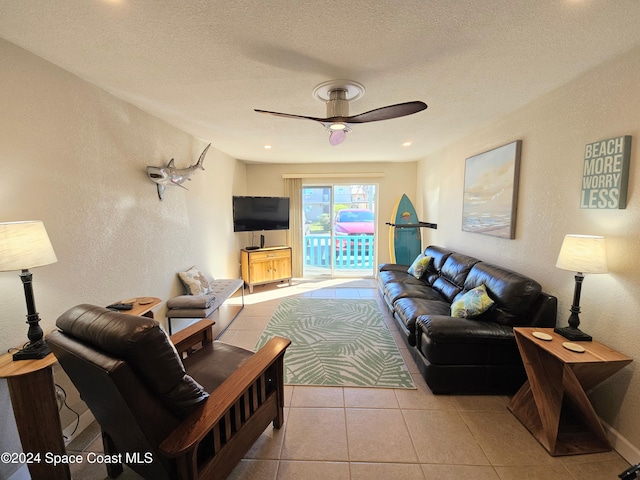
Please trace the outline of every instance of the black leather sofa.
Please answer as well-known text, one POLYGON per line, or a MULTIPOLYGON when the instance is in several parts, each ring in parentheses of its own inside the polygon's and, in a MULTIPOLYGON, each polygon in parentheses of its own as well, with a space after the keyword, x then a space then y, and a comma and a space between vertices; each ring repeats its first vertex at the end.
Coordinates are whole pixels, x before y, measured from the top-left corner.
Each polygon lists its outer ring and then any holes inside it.
POLYGON ((409 265, 385 264, 379 265, 378 280, 379 292, 392 313, 398 327, 430 389, 436 394, 512 394, 525 382, 526 377, 513 332, 513 326, 554 327, 556 323, 557 299, 543 292, 539 283, 523 275, 438 246, 428 246, 423 253, 431 258, 423 275, 419 279, 408 272, 409 265), (460 318, 451 316, 451 305, 465 293, 484 284, 488 295, 495 303, 485 312, 473 318, 460 318))

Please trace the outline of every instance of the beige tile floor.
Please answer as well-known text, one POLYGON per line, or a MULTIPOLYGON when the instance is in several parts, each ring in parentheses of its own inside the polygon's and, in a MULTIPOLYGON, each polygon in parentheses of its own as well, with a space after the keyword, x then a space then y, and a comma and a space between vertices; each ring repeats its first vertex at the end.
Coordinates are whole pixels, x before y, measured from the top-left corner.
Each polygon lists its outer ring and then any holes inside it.
MULTIPOLYGON (((269 427, 231 474, 231 480, 458 480, 463 479, 486 480, 611 480, 630 465, 614 451, 601 454, 551 458, 506 408, 509 398, 501 396, 435 396, 428 390, 385 308, 381 303, 381 307, 417 385, 417 390, 286 386, 285 423, 279 431, 269 427)), ((293 286, 273 285, 254 288, 254 293, 246 296, 246 308, 220 339, 230 343, 252 349, 281 299, 290 296, 330 298, 376 298, 380 303, 373 279, 345 280, 294 281, 293 286)), ((99 429, 95 425, 70 445, 69 449, 100 451, 99 429)), ((107 478, 104 466, 83 465, 72 469, 73 479, 107 478)), ((121 479, 140 478, 127 469, 121 479)))

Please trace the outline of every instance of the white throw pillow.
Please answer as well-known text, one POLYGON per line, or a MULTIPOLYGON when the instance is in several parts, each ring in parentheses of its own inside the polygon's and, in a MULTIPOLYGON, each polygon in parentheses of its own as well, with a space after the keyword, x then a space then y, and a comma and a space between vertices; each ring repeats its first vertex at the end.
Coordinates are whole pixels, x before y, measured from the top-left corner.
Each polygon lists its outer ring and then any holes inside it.
POLYGON ((187 272, 179 272, 179 276, 187 292, 192 295, 208 294, 212 292, 209 282, 202 272, 201 272, 193 265, 187 272))

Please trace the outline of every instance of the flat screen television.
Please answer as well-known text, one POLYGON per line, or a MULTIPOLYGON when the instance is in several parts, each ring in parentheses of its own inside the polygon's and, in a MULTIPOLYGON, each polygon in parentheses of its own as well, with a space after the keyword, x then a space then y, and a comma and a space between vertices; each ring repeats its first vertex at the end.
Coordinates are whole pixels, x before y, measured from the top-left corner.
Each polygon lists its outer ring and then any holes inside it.
POLYGON ((234 232, 273 230, 285 230, 289 229, 289 197, 237 196, 233 196, 233 220, 234 232))

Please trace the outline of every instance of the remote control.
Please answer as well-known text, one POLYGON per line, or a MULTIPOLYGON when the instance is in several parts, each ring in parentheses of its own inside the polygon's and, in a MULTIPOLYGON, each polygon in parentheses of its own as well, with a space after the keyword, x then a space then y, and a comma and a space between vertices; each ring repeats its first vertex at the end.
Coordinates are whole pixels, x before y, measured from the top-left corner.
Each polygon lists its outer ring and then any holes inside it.
POLYGON ((134 307, 132 303, 115 303, 105 307, 112 310, 130 310, 134 307))

